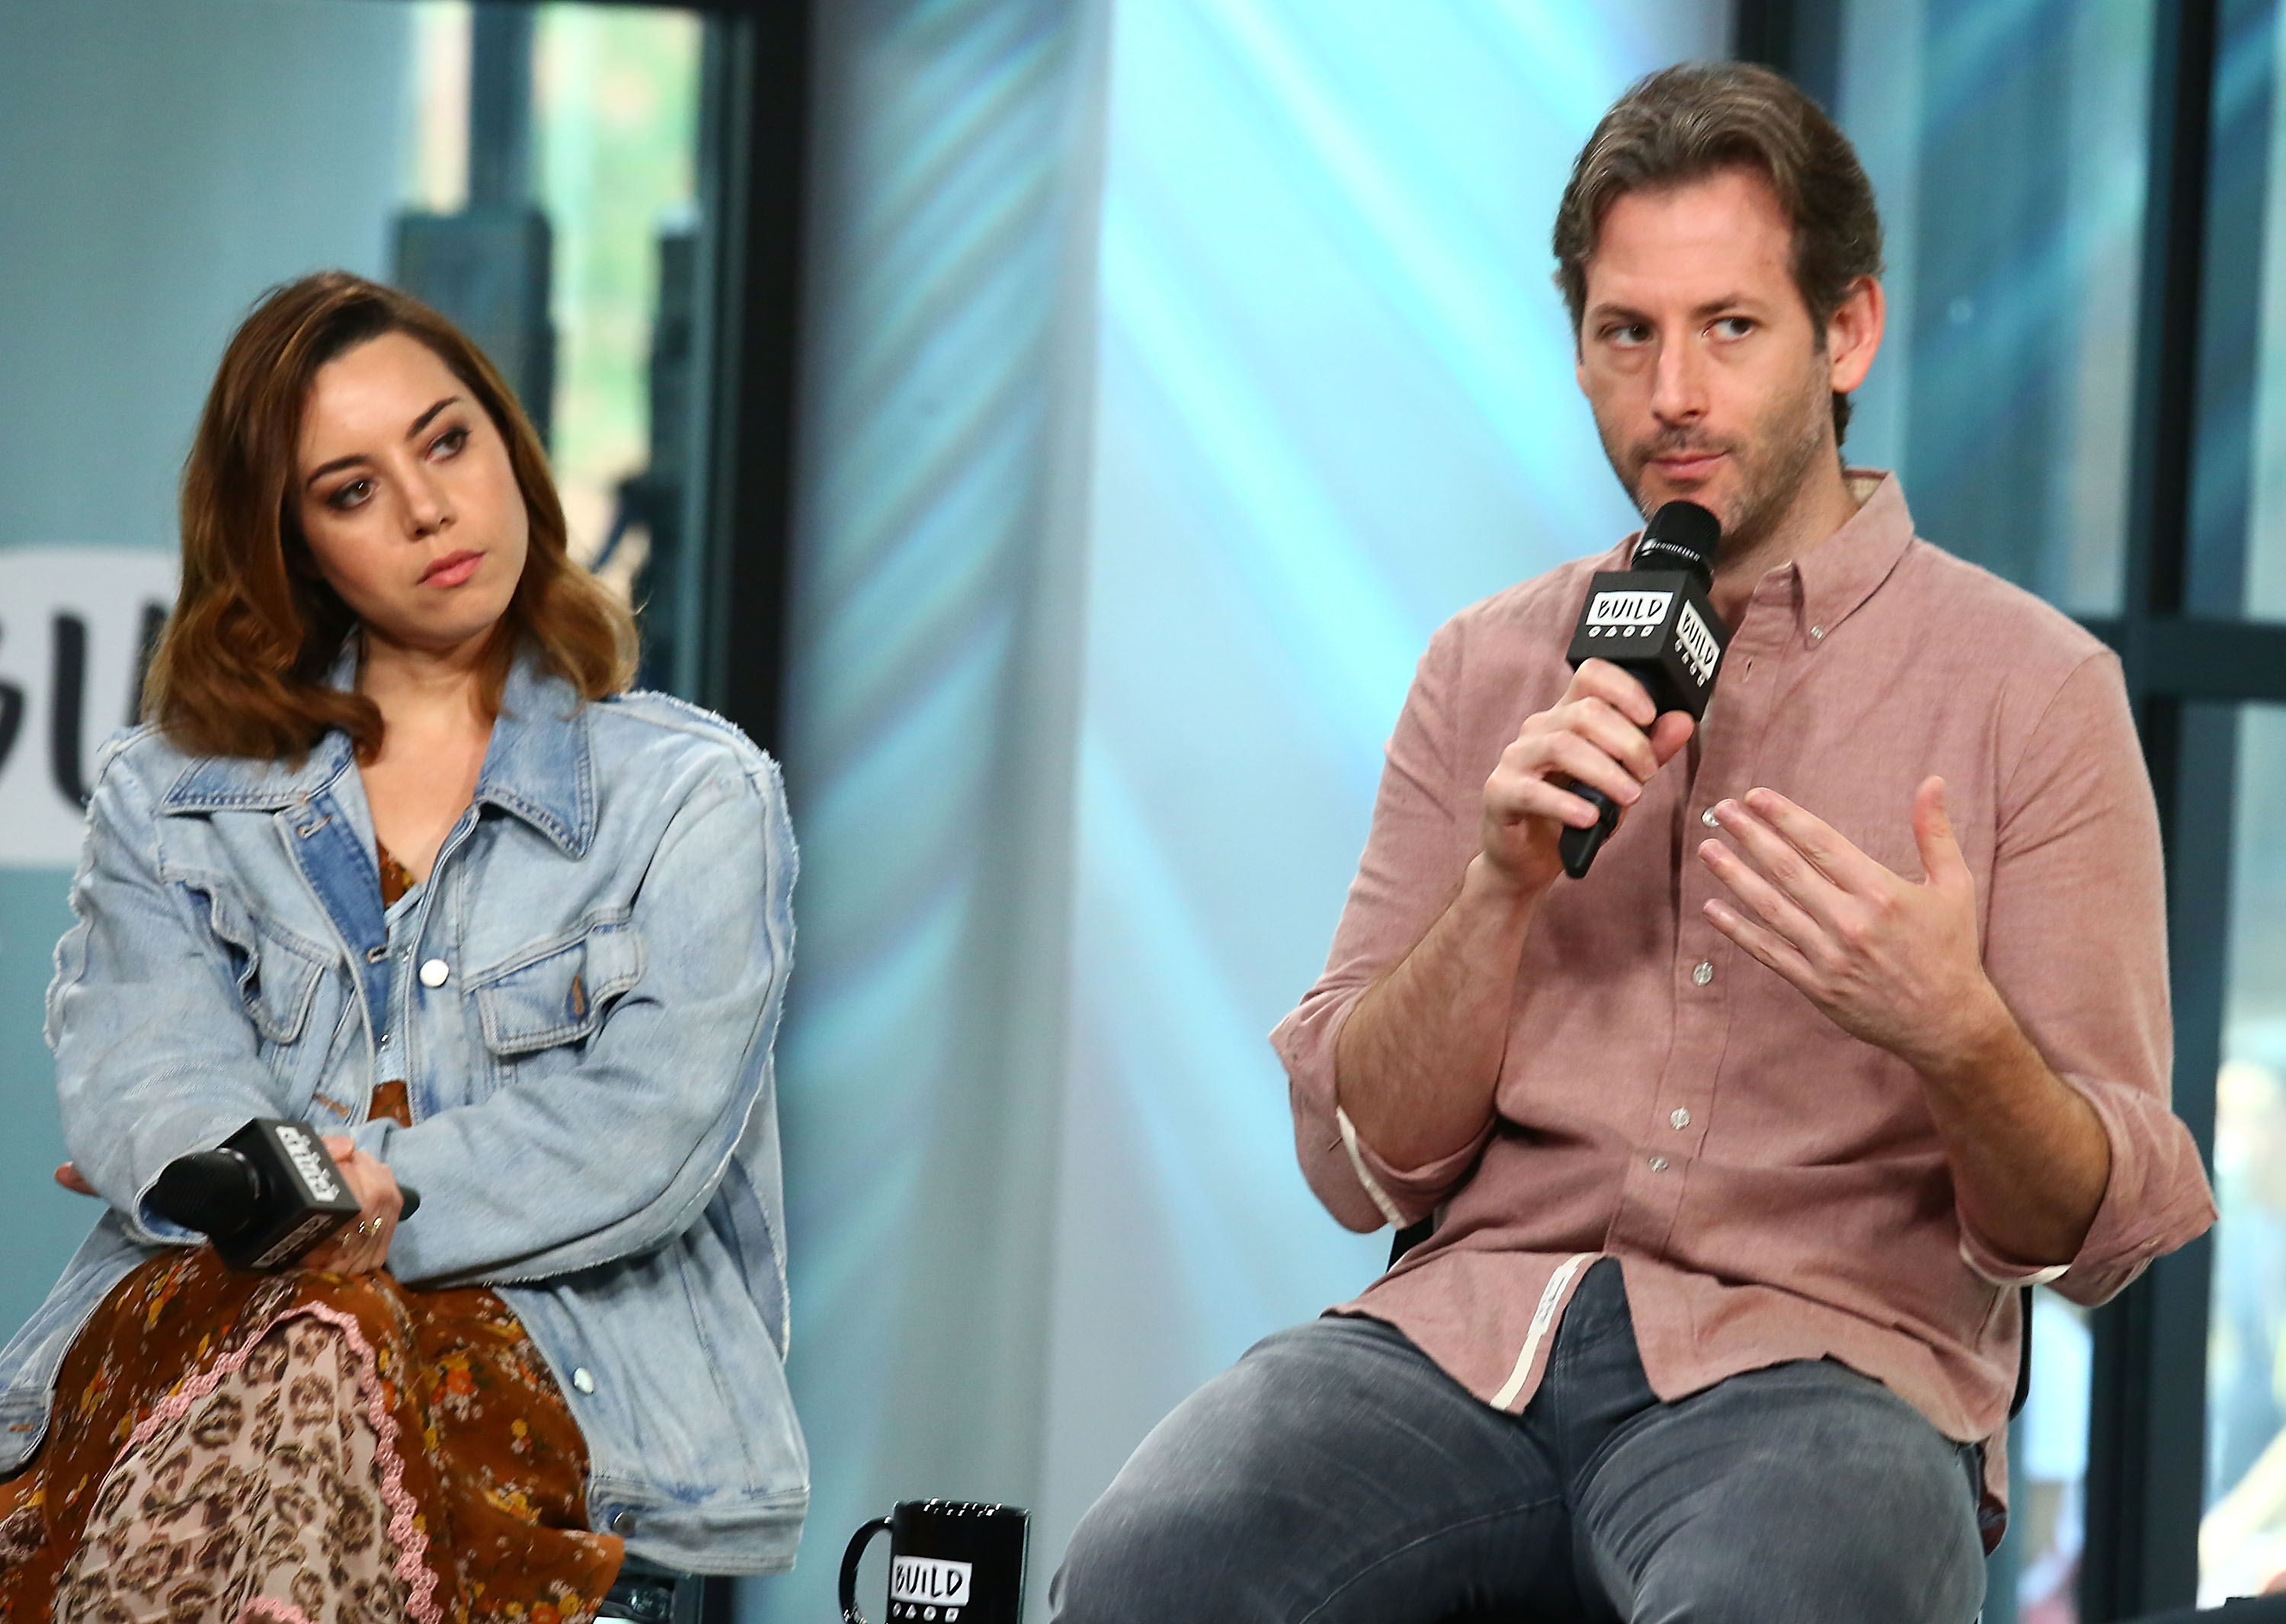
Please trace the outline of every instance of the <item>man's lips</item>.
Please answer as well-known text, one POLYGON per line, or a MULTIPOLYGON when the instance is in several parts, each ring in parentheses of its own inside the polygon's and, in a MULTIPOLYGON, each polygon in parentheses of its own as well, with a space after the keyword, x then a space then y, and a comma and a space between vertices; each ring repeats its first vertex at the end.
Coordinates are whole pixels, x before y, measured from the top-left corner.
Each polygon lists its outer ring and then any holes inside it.
POLYGON ((1656 455, 1649 460, 1649 466, 1671 481, 1691 481, 1711 476, 1726 453, 1717 451, 1695 451, 1656 455))
POLYGON ((428 565, 420 579, 420 584, 448 587, 463 584, 472 576, 485 556, 480 552, 462 549, 437 557, 428 565))

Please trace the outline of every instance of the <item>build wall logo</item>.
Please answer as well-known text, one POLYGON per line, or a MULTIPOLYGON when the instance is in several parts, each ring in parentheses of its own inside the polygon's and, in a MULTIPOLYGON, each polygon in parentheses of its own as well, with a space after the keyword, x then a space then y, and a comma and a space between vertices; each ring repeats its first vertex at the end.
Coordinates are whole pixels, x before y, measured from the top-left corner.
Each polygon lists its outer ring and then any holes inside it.
POLYGON ((175 597, 177 562, 171 551, 92 546, 0 548, 0 867, 68 867, 78 862, 85 800, 99 747, 114 731, 134 721, 143 668, 175 597))

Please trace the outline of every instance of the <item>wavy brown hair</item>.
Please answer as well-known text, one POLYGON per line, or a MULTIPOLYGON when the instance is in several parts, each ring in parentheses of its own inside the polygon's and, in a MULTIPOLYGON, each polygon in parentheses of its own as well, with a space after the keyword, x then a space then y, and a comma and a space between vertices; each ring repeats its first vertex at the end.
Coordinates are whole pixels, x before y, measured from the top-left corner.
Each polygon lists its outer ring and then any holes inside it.
MULTIPOLYGON (((1735 166, 1761 171, 1793 226, 1792 271, 1822 354, 1829 320, 1858 280, 1882 274, 1882 233, 1874 192, 1849 139, 1807 95, 1784 77, 1759 65, 1728 63, 1685 63, 1652 73, 1636 83, 1604 115, 1577 157, 1554 225, 1557 279, 1578 339, 1586 298, 1587 272, 1606 215, 1620 196, 1690 184, 1735 166)), ((1837 445, 1844 438, 1851 410, 1847 394, 1831 396, 1837 445)))
POLYGON ((403 293, 344 272, 323 272, 271 289, 230 340, 204 407, 181 483, 182 580, 176 609, 153 658, 144 691, 144 713, 192 754, 298 760, 331 729, 349 733, 362 761, 379 753, 384 727, 378 707, 362 694, 333 689, 326 680, 356 620, 322 576, 298 524, 295 502, 301 418, 319 369, 351 349, 389 333, 403 333, 430 348, 480 404, 501 435, 529 516, 530 545, 521 578, 487 649, 481 698, 489 713, 498 713, 505 681, 520 650, 591 700, 625 690, 633 675, 635 637, 631 613, 568 554, 566 524, 540 441, 508 387, 477 347, 445 318, 403 293))

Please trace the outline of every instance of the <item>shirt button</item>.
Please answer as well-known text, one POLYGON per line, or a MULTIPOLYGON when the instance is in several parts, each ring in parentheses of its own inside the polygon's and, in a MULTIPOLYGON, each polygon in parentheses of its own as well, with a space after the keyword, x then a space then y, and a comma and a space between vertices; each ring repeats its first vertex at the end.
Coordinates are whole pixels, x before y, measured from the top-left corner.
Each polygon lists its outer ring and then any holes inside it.
POLYGON ((1701 960, 1691 971, 1691 979, 1698 986, 1706 987, 1714 977, 1714 968, 1710 961, 1701 960))
POLYGON ((430 958, 421 966, 418 974, 420 981, 424 987, 434 989, 443 986, 450 976, 449 966, 442 958, 430 958))
POLYGON ((572 1376, 572 1384, 582 1394, 592 1394, 595 1389, 595 1383, 591 1374, 585 1367, 575 1368, 572 1376))
POLYGON ((613 1515, 610 1525, 612 1532, 622 1536, 633 1535, 636 1527, 636 1518, 631 1511, 622 1510, 613 1515))
POLYGON ((1678 1108, 1671 1115, 1669 1120, 1673 1128, 1678 1131, 1685 1129, 1690 1125, 1691 1119, 1691 1114, 1687 1108, 1678 1108))
POLYGON ((391 1034, 385 1030, 382 1034, 379 1040, 381 1046, 387 1047, 391 1040, 391 1034))
POLYGON ((1669 1165, 1668 1160, 1662 1155, 1653 1155, 1649 1159, 1648 1165, 1651 1171, 1656 1173, 1667 1171, 1669 1165))
POLYGON ((1711 806, 1702 811, 1701 817, 1702 824, 1710 828, 1719 828, 1720 824, 1714 808, 1711 806))

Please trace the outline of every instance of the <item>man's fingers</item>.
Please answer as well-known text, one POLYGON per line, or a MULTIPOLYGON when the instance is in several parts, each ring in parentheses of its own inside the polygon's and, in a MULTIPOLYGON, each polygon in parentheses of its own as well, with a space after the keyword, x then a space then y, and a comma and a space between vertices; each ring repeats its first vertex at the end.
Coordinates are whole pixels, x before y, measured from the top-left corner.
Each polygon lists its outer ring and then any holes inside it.
POLYGON ((1670 711, 1660 714, 1650 732, 1649 741, 1656 764, 1661 768, 1686 745, 1696 729, 1696 722, 1686 712, 1670 711))
POLYGON ((1740 906, 1806 958, 1809 949, 1827 934, 1825 926, 1793 896, 1743 861, 1738 853, 1718 840, 1709 840, 1701 842, 1698 853, 1718 879, 1730 888, 1740 906))
POLYGON ((1567 701, 1591 695, 1607 702, 1640 729, 1650 729, 1659 713, 1647 691, 1637 678, 1611 662, 1591 658, 1577 668, 1565 697, 1567 701))
POLYGON ((1642 786, 1629 770, 1589 740, 1567 731, 1549 735, 1543 742, 1541 761, 1578 784, 1594 787, 1623 808, 1641 798, 1642 786))
POLYGON ((1781 794, 1765 788, 1751 789, 1743 800, 1746 808, 1774 829, 1824 876, 1843 890, 1871 895, 1881 878, 1896 879, 1889 871, 1869 857, 1825 822, 1781 794))
POLYGON ((1708 899, 1702 911, 1716 929, 1762 963, 1809 996, 1816 983, 1816 973, 1804 954, 1767 927, 1740 914, 1738 910, 1718 899, 1708 899))
POLYGON ((1927 880, 1941 887, 1951 887, 1972 879, 1945 808, 1945 783, 1942 777, 1932 776, 1919 785, 1913 803, 1912 824, 1916 842, 1927 880))
POLYGON ((1549 719, 1558 724, 1557 730, 1572 732, 1585 738, 1615 760, 1638 782, 1648 782, 1660 765, 1648 734, 1604 700, 1593 696, 1562 706, 1549 719))

